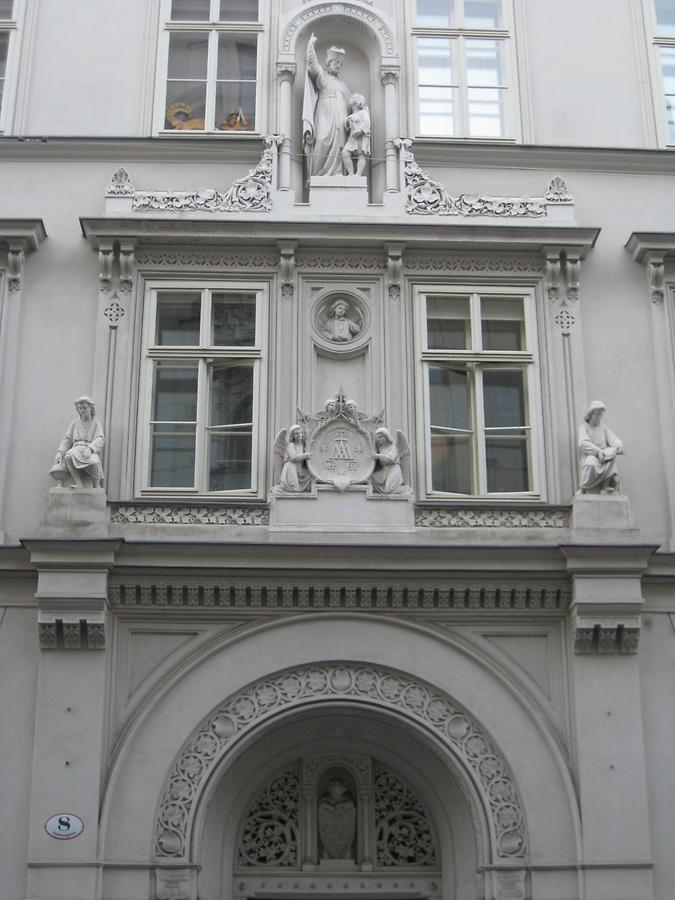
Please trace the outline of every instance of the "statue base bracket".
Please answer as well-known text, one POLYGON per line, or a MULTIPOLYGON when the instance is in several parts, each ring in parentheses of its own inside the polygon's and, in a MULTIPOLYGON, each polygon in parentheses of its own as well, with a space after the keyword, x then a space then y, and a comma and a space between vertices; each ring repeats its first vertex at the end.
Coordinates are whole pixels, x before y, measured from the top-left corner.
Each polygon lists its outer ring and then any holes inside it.
POLYGON ((347 175, 336 175, 334 176, 311 176, 310 181, 309 204, 311 212, 315 209, 321 213, 347 214, 352 215, 366 212, 369 206, 367 176, 347 175))

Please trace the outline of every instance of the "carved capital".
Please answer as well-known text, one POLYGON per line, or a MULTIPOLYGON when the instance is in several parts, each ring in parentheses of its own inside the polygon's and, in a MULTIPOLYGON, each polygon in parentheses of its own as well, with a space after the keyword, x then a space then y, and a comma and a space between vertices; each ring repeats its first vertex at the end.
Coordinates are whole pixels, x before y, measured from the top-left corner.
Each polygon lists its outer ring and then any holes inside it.
POLYGON ((16 292, 20 291, 25 261, 25 252, 22 246, 14 246, 10 245, 7 256, 8 282, 8 287, 11 292, 16 292))
POLYGON ((664 300, 665 266, 665 253, 648 252, 645 257, 646 268, 650 299, 652 303, 661 304, 664 300))
POLYGON ((400 66, 394 65, 384 65, 380 67, 380 78, 383 85, 393 85, 397 84, 400 77, 400 66))
POLYGON ((294 294, 294 290, 296 270, 296 258, 295 254, 298 245, 298 241, 279 241, 277 245, 279 250, 279 266, 281 289, 281 293, 283 297, 292 298, 294 294))
POLYGON ((297 70, 297 64, 294 62, 277 62, 276 67, 276 73, 277 77, 280 82, 290 82, 291 84, 294 82, 297 70))

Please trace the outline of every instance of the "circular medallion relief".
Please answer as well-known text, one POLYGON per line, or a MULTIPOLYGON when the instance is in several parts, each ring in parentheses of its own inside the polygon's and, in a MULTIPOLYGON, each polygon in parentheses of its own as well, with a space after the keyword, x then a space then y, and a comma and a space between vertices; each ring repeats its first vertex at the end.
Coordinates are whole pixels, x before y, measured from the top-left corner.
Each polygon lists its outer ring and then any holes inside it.
POLYGON ((318 300, 314 307, 313 314, 313 321, 314 329, 321 339, 333 349, 338 350, 342 347, 351 347, 366 335, 369 325, 369 316, 366 304, 359 298, 350 293, 340 292, 331 292, 318 300))
POLYGON ((343 491, 350 484, 363 482, 372 474, 374 463, 370 441, 367 432, 342 419, 336 419, 316 431, 312 438, 311 445, 312 454, 308 462, 310 470, 316 479, 322 482, 331 483, 343 491))

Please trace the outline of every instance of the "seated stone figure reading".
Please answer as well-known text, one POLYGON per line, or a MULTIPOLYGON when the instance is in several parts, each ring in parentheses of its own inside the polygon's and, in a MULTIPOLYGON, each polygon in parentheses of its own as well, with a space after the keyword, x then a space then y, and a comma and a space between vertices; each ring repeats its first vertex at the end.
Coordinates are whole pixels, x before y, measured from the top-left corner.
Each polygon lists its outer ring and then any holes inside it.
POLYGON ((580 489, 581 493, 611 493, 617 491, 619 487, 616 457, 624 452, 622 442, 601 420, 606 410, 605 404, 600 401, 592 401, 584 417, 584 423, 580 426, 578 445, 581 456, 580 489))
POLYGON ((104 445, 104 436, 102 428, 95 416, 95 403, 89 396, 82 396, 74 402, 79 417, 72 420, 58 448, 50 474, 58 481, 65 482, 68 478, 72 479, 71 488, 95 488, 101 486, 103 479, 103 472, 100 455, 104 445))

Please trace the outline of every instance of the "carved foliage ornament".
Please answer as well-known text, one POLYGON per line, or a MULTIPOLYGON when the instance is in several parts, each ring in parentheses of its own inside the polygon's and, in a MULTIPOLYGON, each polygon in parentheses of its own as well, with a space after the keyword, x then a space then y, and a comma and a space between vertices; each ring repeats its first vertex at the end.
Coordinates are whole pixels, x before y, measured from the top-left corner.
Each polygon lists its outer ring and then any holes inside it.
POLYGON ((426 813, 421 803, 395 775, 379 765, 375 769, 374 803, 376 826, 375 836, 376 864, 384 867, 401 866, 437 866, 437 860, 432 833, 426 813))
POLYGON ((300 794, 299 772, 296 766, 274 779, 261 793, 249 811, 241 835, 239 843, 238 866, 267 866, 296 867, 298 863, 299 810, 300 794))
POLYGON ((283 140, 278 134, 264 137, 264 149, 259 163, 244 176, 236 180, 226 192, 222 193, 214 189, 206 189, 198 191, 146 192, 137 191, 133 193, 132 209, 137 212, 150 210, 167 211, 183 211, 220 212, 231 211, 250 212, 269 211, 272 207, 272 190, 274 161, 276 157, 276 149, 283 140))
POLYGON ((189 851, 189 838, 196 806, 208 778, 230 747, 243 735, 282 710, 320 699, 339 699, 397 710, 435 734, 470 774, 481 794, 491 823, 496 858, 522 858, 527 852, 523 806, 506 762, 498 749, 470 714, 455 705, 449 697, 430 685, 394 671, 373 666, 326 664, 284 671, 239 691, 205 719, 183 747, 165 782, 157 815, 155 852, 159 858, 185 858, 189 851))

